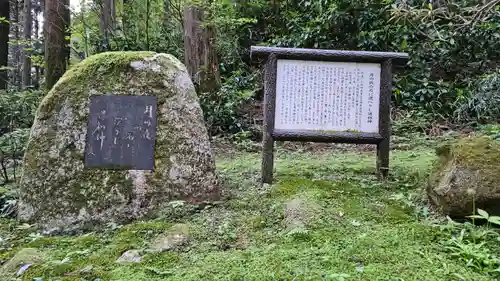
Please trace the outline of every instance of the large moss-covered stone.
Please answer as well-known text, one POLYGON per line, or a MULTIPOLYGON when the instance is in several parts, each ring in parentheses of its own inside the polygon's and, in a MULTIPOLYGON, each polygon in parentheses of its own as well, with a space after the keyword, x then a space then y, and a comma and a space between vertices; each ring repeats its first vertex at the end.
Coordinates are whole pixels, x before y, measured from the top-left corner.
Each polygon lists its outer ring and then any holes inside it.
POLYGON ((427 191, 431 203, 443 213, 453 218, 463 218, 472 214, 475 208, 479 208, 485 210, 491 214, 500 215, 500 167, 499 163, 500 155, 500 142, 487 137, 472 137, 461 139, 453 143, 440 147, 437 151, 439 158, 431 174, 427 191))
POLYGON ((185 66, 172 55, 149 52, 109 52, 92 56, 68 70, 43 100, 38 108, 25 154, 23 172, 20 185, 19 219, 36 222, 45 229, 66 230, 107 222, 120 222, 155 215, 158 210, 170 200, 183 200, 194 202, 216 200, 219 195, 214 161, 198 98, 185 66), (157 131, 155 147, 155 171, 125 170, 119 171, 86 169, 83 164, 90 96, 103 94, 130 95, 155 95, 157 100, 157 131))

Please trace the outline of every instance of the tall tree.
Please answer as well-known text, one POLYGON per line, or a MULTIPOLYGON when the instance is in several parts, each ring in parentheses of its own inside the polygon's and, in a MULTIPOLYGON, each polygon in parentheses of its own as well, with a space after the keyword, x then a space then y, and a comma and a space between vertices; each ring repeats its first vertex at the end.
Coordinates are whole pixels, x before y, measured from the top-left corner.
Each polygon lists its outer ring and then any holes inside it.
POLYGON ((8 79, 8 71, 2 68, 8 66, 8 46, 10 26, 9 25, 10 13, 9 0, 0 0, 0 89, 7 89, 8 79))
POLYGON ((112 32, 114 27, 114 23, 116 15, 116 11, 115 0, 100 0, 99 4, 100 4, 101 13, 100 18, 100 30, 102 38, 102 42, 101 51, 106 51, 110 49, 109 42, 109 37, 112 32))
POLYGON ((23 33, 25 41, 23 45, 24 45, 22 56, 23 56, 22 75, 22 85, 24 89, 31 84, 31 60, 28 48, 31 47, 32 25, 32 9, 31 0, 24 0, 24 24, 23 33))
POLYGON ((21 84, 21 64, 22 66, 21 57, 21 42, 20 15, 20 11, 23 7, 20 7, 20 1, 16 0, 10 0, 10 9, 11 7, 10 16, 10 26, 11 28, 10 33, 13 38, 9 43, 10 47, 10 53, 12 57, 12 61, 9 63, 12 68, 10 84, 18 88, 21 84))
MULTIPOLYGON (((43 10, 43 7, 42 7, 44 0, 37 0, 32 6, 34 14, 34 30, 33 35, 35 43, 34 46, 34 50, 37 50, 37 54, 43 48, 38 47, 42 45, 39 39, 40 23, 38 19, 43 10)), ((35 75, 33 83, 34 87, 38 89, 39 87, 40 78, 41 74, 41 67, 39 63, 33 63, 35 68, 35 75)))
POLYGON ((206 92, 213 92, 219 89, 221 83, 220 76, 218 58, 216 53, 214 37, 215 37, 215 29, 210 25, 204 24, 204 9, 200 6, 194 4, 190 4, 185 8, 183 17, 185 61, 185 64, 190 75, 201 93, 206 92))
POLYGON ((68 34, 70 13, 69 8, 69 0, 46 0, 45 3, 44 22, 45 52, 45 72, 46 88, 51 89, 65 72, 67 67, 69 56, 68 34))

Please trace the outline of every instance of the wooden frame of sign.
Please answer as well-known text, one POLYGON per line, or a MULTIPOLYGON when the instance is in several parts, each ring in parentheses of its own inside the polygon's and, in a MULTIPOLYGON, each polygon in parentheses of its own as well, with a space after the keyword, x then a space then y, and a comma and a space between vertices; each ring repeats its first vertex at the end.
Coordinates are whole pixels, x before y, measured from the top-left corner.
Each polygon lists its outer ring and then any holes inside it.
POLYGON ((390 106, 392 87, 392 65, 403 66, 408 59, 408 53, 328 50, 251 46, 251 58, 266 58, 264 82, 264 115, 261 182, 271 184, 273 180, 274 156, 274 141, 291 141, 337 143, 377 144, 377 174, 382 177, 387 177, 389 169, 390 119, 390 106))

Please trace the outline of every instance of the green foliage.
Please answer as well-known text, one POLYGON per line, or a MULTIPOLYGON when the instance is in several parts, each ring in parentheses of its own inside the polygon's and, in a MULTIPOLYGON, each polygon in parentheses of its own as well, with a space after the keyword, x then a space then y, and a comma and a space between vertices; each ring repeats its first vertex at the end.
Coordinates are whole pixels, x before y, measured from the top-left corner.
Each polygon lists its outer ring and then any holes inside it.
POLYGON ((406 135, 417 132, 420 133, 427 133, 428 128, 432 127, 434 116, 428 112, 415 110, 408 110, 404 111, 400 111, 396 113, 396 117, 392 125, 393 134, 400 136, 406 135))
POLYGON ((469 216, 471 218, 483 220, 486 220, 488 224, 488 227, 491 227, 491 223, 492 224, 499 226, 500 226, 500 216, 491 216, 485 211, 481 209, 478 209, 478 214, 469 216))
POLYGON ((479 215, 474 215, 470 218, 484 219, 488 221, 488 225, 484 226, 477 226, 468 222, 462 223, 455 222, 448 218, 448 224, 439 226, 442 236, 440 242, 444 251, 448 252, 453 257, 460 261, 466 266, 472 268, 476 271, 486 273, 495 278, 500 277, 500 256, 497 254, 500 249, 497 244, 500 240, 500 234, 497 229, 491 228, 490 223, 499 224, 498 217, 494 216, 490 216, 484 211, 478 210, 479 215))
POLYGON ((35 112, 44 93, 40 91, 24 91, 20 92, 14 91, 0 91, 0 176, 3 180, 4 184, 17 179, 18 173, 17 174, 18 167, 17 162, 23 157, 25 146, 29 136, 29 132, 34 119, 35 112))
POLYGON ((456 112, 457 119, 464 122, 474 122, 487 123, 500 121, 500 72, 499 72, 486 75, 477 80, 474 84, 475 91, 472 92, 470 97, 468 97, 464 103, 461 103, 456 112))
POLYGON ((481 126, 480 128, 482 133, 495 139, 500 140, 500 124, 487 124, 489 125, 481 126))
POLYGON ((254 86, 254 77, 240 71, 234 71, 232 75, 225 80, 220 90, 214 93, 204 93, 200 95, 200 100, 205 116, 207 127, 211 129, 211 134, 218 134, 226 132, 235 133, 248 129, 248 125, 243 122, 244 113, 240 108, 252 100, 254 93, 252 89, 254 86))
POLYGON ((0 132, 4 133, 19 128, 30 128, 34 119, 34 116, 39 103, 43 97, 44 93, 41 91, 0 91, 0 132))
POLYGON ((108 36, 109 46, 103 46, 103 37, 100 31, 99 23, 100 19, 100 6, 95 2, 87 2, 84 8, 79 13, 74 15, 72 22, 72 45, 78 54, 85 54, 88 56, 105 50, 112 51, 141 51, 145 50, 152 51, 169 53, 177 57, 182 60, 182 30, 180 25, 182 18, 179 17, 178 9, 182 7, 180 1, 173 1, 151 0, 146 1, 132 0, 122 3, 117 1, 116 12, 117 16, 114 27, 108 36))
POLYGON ((29 139, 30 128, 23 128, 21 129, 16 129, 11 132, 3 134, 0 138, 0 150, 3 154, 7 155, 11 155, 17 159, 21 158, 24 154, 25 145, 29 139))

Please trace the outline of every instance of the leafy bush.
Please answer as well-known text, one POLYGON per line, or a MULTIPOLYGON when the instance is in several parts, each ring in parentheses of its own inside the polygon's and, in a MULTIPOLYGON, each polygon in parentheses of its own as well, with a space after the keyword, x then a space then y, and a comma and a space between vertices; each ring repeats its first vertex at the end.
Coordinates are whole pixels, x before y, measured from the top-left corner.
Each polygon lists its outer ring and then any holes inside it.
POLYGON ((492 74, 486 75, 477 81, 474 86, 474 89, 471 96, 466 98, 464 102, 460 104, 455 114, 458 120, 464 122, 469 122, 475 120, 479 121, 481 123, 495 122, 500 121, 500 71, 492 74))
POLYGON ((0 136, 0 162, 1 176, 5 182, 9 182, 17 179, 17 173, 18 161, 23 157, 30 130, 28 127, 23 129, 17 129, 13 131, 0 136))
POLYGON ((30 128, 34 119, 34 116, 39 103, 43 97, 43 91, 0 91, 0 135, 18 128, 30 128))
POLYGON ((206 93, 200 94, 200 102, 204 113, 207 126, 212 134, 229 133, 235 133, 246 129, 246 124, 243 123, 243 119, 244 113, 241 109, 242 106, 252 100, 254 95, 256 86, 254 84, 255 76, 244 73, 240 71, 235 71, 229 78, 225 79, 220 90, 214 93, 206 93))
POLYGON ((0 91, 0 178, 6 183, 17 179, 17 170, 18 162, 24 154, 24 150, 39 102, 43 96, 43 92, 39 91, 0 91))

